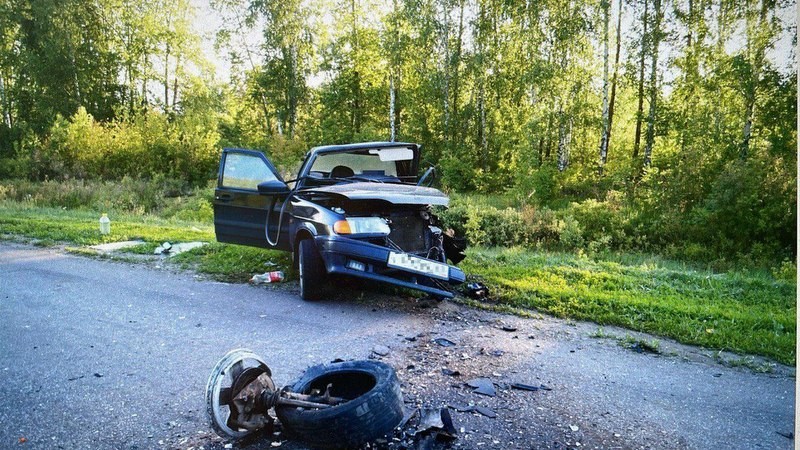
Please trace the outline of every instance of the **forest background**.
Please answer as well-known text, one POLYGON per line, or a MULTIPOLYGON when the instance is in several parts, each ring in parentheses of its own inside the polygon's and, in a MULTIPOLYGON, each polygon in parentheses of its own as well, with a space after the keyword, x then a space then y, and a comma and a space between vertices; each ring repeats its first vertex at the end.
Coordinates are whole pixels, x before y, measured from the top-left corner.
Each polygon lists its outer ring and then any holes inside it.
POLYGON ((566 249, 572 251, 645 251, 727 268, 734 264, 794 269, 797 247, 796 215, 797 149, 796 3, 783 0, 320 0, 215 0, 200 8, 186 0, 0 0, 0 200, 33 201, 46 206, 112 208, 149 212, 163 208, 161 199, 181 196, 193 198, 190 208, 199 219, 211 220, 211 192, 222 146, 261 148, 290 178, 304 153, 313 145, 390 139, 422 143, 425 162, 438 167, 438 185, 454 195, 454 204, 444 219, 465 233, 473 245, 566 249), (198 23, 214 34, 215 52, 229 64, 230 76, 223 76, 205 53, 198 23))

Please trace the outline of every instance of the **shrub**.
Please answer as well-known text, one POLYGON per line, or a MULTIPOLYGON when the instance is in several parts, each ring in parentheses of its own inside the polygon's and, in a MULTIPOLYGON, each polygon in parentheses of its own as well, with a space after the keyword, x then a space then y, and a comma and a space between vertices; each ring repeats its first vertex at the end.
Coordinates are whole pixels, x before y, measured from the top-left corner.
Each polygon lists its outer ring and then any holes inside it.
POLYGON ((573 250, 581 248, 584 245, 583 230, 578 221, 571 216, 566 216, 561 222, 559 237, 560 244, 566 249, 573 250))

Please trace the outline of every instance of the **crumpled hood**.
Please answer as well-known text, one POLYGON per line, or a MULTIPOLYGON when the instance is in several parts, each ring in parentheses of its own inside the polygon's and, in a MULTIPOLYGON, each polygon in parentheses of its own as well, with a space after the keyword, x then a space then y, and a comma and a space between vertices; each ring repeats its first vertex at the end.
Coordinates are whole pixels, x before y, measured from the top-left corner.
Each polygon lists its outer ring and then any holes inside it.
POLYGON ((300 192, 307 193, 322 193, 341 196, 350 200, 383 200, 395 204, 434 205, 448 206, 449 197, 437 189, 433 188, 410 185, 387 183, 357 182, 355 183, 346 183, 329 186, 312 188, 300 192))

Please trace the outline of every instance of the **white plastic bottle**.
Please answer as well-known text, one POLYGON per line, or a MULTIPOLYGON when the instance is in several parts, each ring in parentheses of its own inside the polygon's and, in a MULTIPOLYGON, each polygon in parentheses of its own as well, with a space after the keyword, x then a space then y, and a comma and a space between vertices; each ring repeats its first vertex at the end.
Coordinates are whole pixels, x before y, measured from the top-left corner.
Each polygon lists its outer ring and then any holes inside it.
POLYGON ((100 232, 102 235, 106 235, 110 234, 110 226, 111 222, 107 215, 107 213, 103 213, 99 221, 100 232))

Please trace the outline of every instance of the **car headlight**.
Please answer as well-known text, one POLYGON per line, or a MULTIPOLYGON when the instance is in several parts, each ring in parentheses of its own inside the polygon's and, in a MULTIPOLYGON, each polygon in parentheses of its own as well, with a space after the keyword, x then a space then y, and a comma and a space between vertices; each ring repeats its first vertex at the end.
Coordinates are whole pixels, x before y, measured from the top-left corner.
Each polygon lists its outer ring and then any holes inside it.
POLYGON ((385 220, 379 217, 352 217, 344 220, 340 220, 334 223, 333 230, 338 234, 374 234, 387 235, 391 232, 390 228, 385 220))

